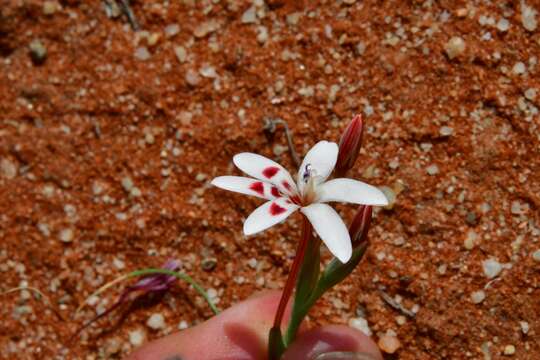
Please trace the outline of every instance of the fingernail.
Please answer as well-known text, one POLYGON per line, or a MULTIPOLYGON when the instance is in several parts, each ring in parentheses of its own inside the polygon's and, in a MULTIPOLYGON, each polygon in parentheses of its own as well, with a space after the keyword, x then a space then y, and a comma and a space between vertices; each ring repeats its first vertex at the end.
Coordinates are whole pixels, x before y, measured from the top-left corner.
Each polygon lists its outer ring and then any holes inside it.
POLYGON ((362 352, 341 352, 330 352, 317 355, 313 360, 379 360, 372 355, 368 353, 362 352))

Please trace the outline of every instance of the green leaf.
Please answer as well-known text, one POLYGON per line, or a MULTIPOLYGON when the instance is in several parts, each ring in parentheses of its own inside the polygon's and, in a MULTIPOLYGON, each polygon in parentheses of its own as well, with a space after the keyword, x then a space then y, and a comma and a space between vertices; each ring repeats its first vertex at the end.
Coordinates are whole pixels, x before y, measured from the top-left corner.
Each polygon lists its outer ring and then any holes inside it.
POLYGON ((279 327, 272 327, 269 332, 268 351, 269 360, 279 360, 284 352, 286 348, 282 336, 281 331, 279 327))
POLYGON ((328 290, 346 278, 356 267, 362 258, 367 248, 367 243, 363 243, 353 250, 352 258, 346 263, 341 263, 338 259, 334 258, 328 265, 322 275, 319 281, 314 295, 316 295, 317 299, 321 296, 328 290))

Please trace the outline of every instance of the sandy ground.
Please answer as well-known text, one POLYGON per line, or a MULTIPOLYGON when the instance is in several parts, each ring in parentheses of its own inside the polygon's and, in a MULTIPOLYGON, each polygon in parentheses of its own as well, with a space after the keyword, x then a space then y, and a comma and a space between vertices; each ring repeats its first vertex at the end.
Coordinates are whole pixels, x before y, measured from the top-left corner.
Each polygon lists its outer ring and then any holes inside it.
MULTIPOLYGON (((280 118, 288 122, 300 154, 321 139, 336 141, 353 114, 362 113, 367 124, 362 155, 351 175, 381 187, 396 199, 391 209, 377 209, 366 257, 351 278, 328 294, 310 314, 312 324, 361 322, 366 319, 375 339, 394 335, 401 345, 388 359, 539 359, 540 322, 540 118, 537 110, 540 105, 540 4, 535 1, 265 1, 132 1, 133 12, 142 32, 135 32, 117 8, 100 1, 5 0, 0 8, 0 243, 1 292, 17 286, 33 286, 47 296, 62 319, 28 290, 0 297, 0 359, 115 359, 129 353, 136 345, 205 320, 212 314, 192 289, 180 283, 164 297, 116 313, 90 327, 69 348, 65 341, 82 323, 114 303, 121 286, 96 299, 75 318, 75 309, 93 290, 120 275, 137 268, 158 266, 171 257, 182 261, 183 269, 207 287, 223 309, 259 290, 283 287, 299 234, 298 218, 249 239, 242 235, 242 221, 260 201, 212 188, 208 183, 216 175, 239 174, 230 161, 235 152, 251 151, 271 157, 293 170, 282 127, 269 139, 263 131, 264 120, 280 118), (164 316, 164 325, 155 331, 145 324, 156 312, 164 316)), ((343 216, 350 218, 353 208, 340 205, 343 216)))

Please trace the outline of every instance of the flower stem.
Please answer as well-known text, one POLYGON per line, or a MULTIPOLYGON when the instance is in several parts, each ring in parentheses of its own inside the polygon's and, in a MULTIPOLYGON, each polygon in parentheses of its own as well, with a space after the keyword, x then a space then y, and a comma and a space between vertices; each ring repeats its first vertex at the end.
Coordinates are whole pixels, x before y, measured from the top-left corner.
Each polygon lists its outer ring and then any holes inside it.
POLYGON ((274 328, 280 328, 285 309, 289 299, 295 286, 299 271, 304 258, 305 253, 311 234, 311 225, 306 217, 302 216, 303 219, 301 241, 298 245, 295 257, 281 297, 274 321, 274 328))

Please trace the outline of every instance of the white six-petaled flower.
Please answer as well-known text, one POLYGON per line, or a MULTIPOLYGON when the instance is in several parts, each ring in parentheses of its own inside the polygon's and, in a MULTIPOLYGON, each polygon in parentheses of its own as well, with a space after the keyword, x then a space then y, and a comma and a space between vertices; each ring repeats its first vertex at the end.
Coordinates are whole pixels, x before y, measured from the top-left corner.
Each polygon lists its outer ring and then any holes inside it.
POLYGON ((319 236, 334 256, 344 263, 348 261, 352 254, 351 240, 346 226, 336 211, 325 203, 335 201, 368 205, 388 205, 387 198, 378 188, 356 180, 345 178, 339 178, 326 181, 334 169, 338 155, 338 146, 334 142, 320 141, 307 153, 299 169, 296 184, 288 171, 277 163, 263 156, 252 153, 241 153, 234 156, 233 161, 238 168, 252 178, 233 176, 221 176, 212 180, 212 184, 220 188, 269 200, 251 213, 244 223, 244 234, 250 235, 260 232, 284 220, 298 209, 306 216, 319 236))

